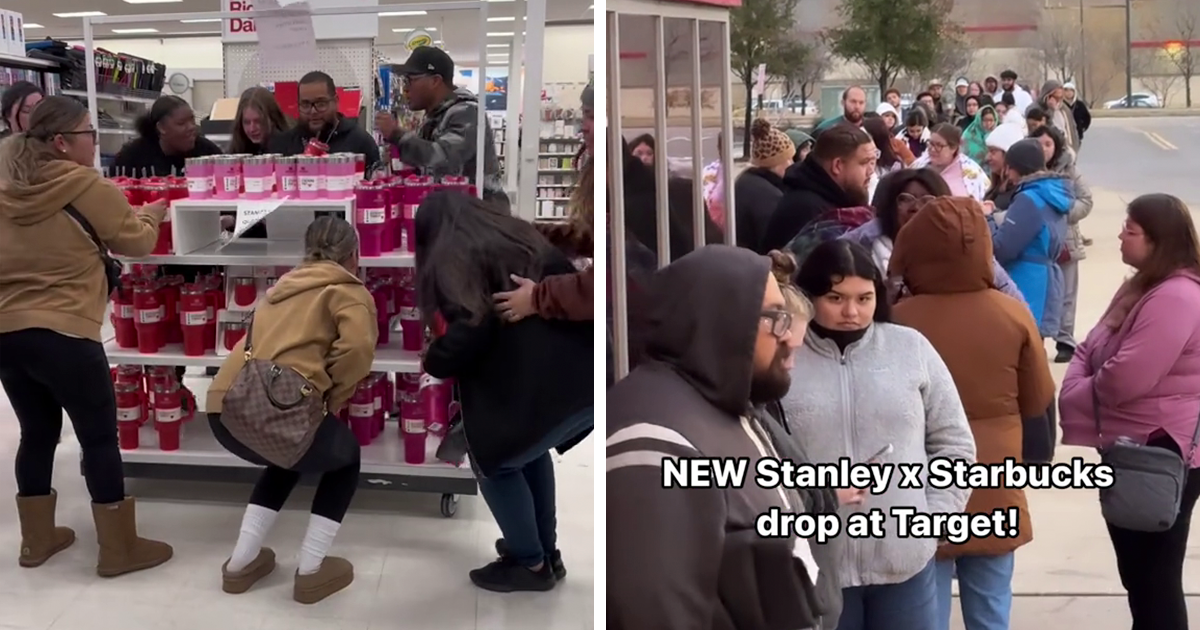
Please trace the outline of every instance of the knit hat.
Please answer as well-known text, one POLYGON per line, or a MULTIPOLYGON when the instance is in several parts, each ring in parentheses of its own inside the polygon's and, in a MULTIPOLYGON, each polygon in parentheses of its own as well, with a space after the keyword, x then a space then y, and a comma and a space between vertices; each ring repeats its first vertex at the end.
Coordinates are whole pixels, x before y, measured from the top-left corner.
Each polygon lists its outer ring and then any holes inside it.
POLYGON ((1022 177, 1045 170, 1046 166, 1044 155, 1040 142, 1035 139, 1026 138, 1014 143, 1007 152, 1005 158, 1006 166, 1017 172, 1022 177))
POLYGON ((1006 152, 1016 143, 1025 138, 1025 131, 1023 126, 1010 122, 1006 122, 999 125, 990 133, 986 137, 985 143, 988 148, 994 148, 1006 152))
POLYGON ((758 167, 770 168, 791 163, 796 152, 796 147, 788 136, 783 132, 775 128, 767 121, 763 119, 758 119, 753 122, 751 129, 752 142, 751 147, 751 163, 758 167))
POLYGON ((885 101, 880 103, 874 111, 881 116, 891 113, 899 123, 900 119, 899 113, 894 106, 885 101))

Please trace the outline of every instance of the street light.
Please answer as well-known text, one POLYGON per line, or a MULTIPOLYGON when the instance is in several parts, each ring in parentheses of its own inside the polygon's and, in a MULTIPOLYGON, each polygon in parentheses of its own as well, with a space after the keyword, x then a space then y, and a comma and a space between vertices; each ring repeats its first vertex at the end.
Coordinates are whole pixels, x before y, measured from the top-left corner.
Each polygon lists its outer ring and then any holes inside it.
POLYGON ((1132 27, 1131 23, 1132 7, 1132 0, 1125 0, 1126 36, 1126 107, 1132 106, 1132 27))

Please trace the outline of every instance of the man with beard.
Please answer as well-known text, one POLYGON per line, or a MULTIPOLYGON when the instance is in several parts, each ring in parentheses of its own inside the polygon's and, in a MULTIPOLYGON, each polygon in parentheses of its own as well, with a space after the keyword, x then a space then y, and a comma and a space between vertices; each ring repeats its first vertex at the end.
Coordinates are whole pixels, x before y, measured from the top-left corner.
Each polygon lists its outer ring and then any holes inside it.
POLYGON ((812 152, 804 161, 789 168, 784 178, 785 192, 771 218, 759 249, 760 254, 783 248, 811 222, 831 210, 869 206, 868 187, 877 151, 870 135, 858 127, 843 123, 830 129, 820 135, 812 152))
POLYGON ((379 148, 373 137, 351 119, 345 117, 339 112, 337 91, 333 79, 323 72, 315 71, 303 75, 298 86, 298 108, 300 115, 298 123, 291 130, 277 134, 268 143, 270 153, 288 156, 309 154, 320 155, 336 153, 354 153, 364 155, 368 174, 382 167, 379 148))
POLYGON ((993 100, 999 103, 1005 93, 1011 94, 1013 99, 1014 107, 1019 113, 1024 114, 1034 102, 1033 97, 1024 89, 1016 84, 1019 75, 1014 71, 1009 69, 1001 72, 1001 89, 993 94, 993 100))
POLYGON ((825 131, 839 124, 849 124, 861 128, 864 114, 866 110, 866 93, 860 86, 851 86, 844 91, 842 97, 843 115, 833 117, 821 122, 814 131, 813 136, 817 137, 825 131))
POLYGON ((607 392, 607 522, 610 545, 607 554, 608 630, 737 628, 743 630, 764 629, 763 610, 772 610, 773 627, 820 628, 823 615, 840 606, 817 593, 837 597, 837 589, 817 588, 817 582, 837 578, 817 569, 810 540, 791 536, 765 538, 756 534, 756 517, 773 509, 793 513, 810 509, 792 489, 758 487, 752 479, 758 460, 781 457, 766 422, 754 409, 781 398, 790 388, 792 315, 766 258, 744 249, 712 244, 685 256, 656 273, 649 342, 645 361, 607 392), (725 487, 664 488, 663 461, 688 458, 720 458, 749 461, 744 485, 725 487))
POLYGON ((926 91, 933 97, 936 119, 936 123, 943 123, 950 122, 950 116, 946 109, 944 99, 944 87, 942 83, 936 81, 929 84, 926 91))

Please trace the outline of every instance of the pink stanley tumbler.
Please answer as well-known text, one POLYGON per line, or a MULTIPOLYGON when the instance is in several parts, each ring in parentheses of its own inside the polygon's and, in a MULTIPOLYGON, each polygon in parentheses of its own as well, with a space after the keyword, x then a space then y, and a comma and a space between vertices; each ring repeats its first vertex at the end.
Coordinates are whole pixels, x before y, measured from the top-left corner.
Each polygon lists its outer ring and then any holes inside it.
POLYGON ((374 418, 375 414, 373 393, 369 378, 359 383, 352 396, 348 405, 350 427, 360 446, 367 446, 372 442, 374 435, 374 418))
POLYGON ((382 238, 385 227, 387 208, 387 193, 381 182, 373 181, 363 181, 356 184, 355 197, 355 221, 359 236, 360 256, 367 257, 379 257, 382 252, 382 238))

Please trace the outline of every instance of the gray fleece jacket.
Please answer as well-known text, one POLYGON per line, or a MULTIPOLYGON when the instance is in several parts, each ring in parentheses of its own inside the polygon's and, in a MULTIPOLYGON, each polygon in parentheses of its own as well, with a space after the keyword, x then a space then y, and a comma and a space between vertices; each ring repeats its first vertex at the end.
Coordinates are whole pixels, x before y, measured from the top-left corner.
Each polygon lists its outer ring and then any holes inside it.
MULTIPOLYGON (((891 443, 895 451, 881 459, 886 463, 926 462, 935 457, 975 461, 975 442, 954 382, 942 359, 924 336, 912 329, 890 323, 873 323, 863 338, 840 352, 835 343, 810 332, 796 355, 791 390, 782 402, 795 439, 802 440, 805 453, 815 462, 834 462, 847 456, 854 462, 863 462, 891 443)), ((886 535, 883 539, 845 539, 838 572, 842 587, 895 584, 907 580, 923 569, 936 553, 936 538, 898 538, 896 520, 889 515, 892 507, 913 507, 924 513, 955 513, 964 511, 970 491, 959 489, 902 489, 897 486, 901 477, 897 470, 883 495, 869 495, 864 505, 841 508, 843 519, 854 510, 883 509, 886 535)))

